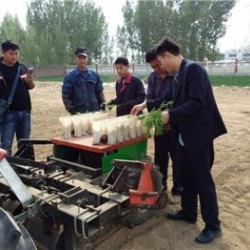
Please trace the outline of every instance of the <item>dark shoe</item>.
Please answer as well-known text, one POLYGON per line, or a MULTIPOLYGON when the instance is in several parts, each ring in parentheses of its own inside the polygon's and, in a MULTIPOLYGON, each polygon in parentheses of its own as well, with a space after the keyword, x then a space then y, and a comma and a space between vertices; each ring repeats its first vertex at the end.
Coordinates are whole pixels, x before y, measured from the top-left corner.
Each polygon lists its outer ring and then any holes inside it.
POLYGON ((218 237, 221 236, 222 233, 221 228, 220 228, 216 230, 206 229, 206 228, 195 238, 195 242, 202 244, 208 243, 211 242, 218 237))
POLYGON ((184 214, 185 213, 181 210, 178 211, 173 213, 167 213, 167 218, 174 220, 178 220, 185 221, 192 224, 196 223, 196 217, 195 219, 191 218, 189 218, 184 214))

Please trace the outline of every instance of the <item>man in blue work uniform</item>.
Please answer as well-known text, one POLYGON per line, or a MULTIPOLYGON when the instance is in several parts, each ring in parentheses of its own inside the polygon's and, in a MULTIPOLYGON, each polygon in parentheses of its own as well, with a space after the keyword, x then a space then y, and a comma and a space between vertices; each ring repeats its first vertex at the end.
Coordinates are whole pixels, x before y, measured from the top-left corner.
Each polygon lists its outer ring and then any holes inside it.
POLYGON ((65 76, 62 88, 62 97, 65 107, 70 114, 82 113, 98 111, 100 110, 100 108, 105 101, 103 90, 103 83, 100 78, 97 72, 94 71, 87 68, 88 58, 88 51, 84 48, 76 48, 75 55, 74 59, 77 66, 74 70, 71 71, 65 76))

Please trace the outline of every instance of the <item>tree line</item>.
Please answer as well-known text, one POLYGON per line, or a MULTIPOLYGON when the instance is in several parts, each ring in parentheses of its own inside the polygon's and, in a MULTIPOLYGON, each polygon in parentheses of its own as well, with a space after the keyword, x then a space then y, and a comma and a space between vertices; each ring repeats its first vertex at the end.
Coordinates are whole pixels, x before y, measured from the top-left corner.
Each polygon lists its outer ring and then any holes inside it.
POLYGON ((139 63, 144 62, 144 53, 153 46, 166 35, 168 35, 175 39, 180 45, 182 49, 182 54, 194 60, 202 60, 205 56, 211 60, 215 60, 218 54, 218 50, 216 46, 218 39, 222 37, 225 33, 225 23, 228 19, 231 10, 235 4, 235 0, 209 0, 203 1, 195 0, 191 1, 181 0, 165 0, 145 1, 139 0, 135 1, 131 0, 126 0, 122 9, 123 19, 123 24, 118 26, 115 37, 110 37, 108 33, 108 26, 102 9, 96 6, 94 0, 62 0, 58 1, 42 0, 32 0, 28 5, 27 18, 27 26, 23 28, 17 16, 6 14, 3 20, 0 24, 0 40, 12 39, 20 45, 21 60, 27 64, 32 65, 39 65, 46 66, 72 64, 73 53, 76 47, 86 47, 90 54, 91 63, 101 63, 105 64, 112 63, 114 59, 114 48, 118 48, 120 54, 131 58, 133 62, 139 63))

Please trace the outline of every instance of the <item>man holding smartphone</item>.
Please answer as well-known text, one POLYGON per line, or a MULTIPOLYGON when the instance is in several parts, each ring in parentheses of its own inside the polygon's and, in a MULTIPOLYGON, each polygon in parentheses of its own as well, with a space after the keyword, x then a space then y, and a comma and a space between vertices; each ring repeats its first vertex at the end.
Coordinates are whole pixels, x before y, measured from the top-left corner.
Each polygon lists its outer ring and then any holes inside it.
POLYGON ((31 102, 29 92, 29 90, 33 89, 35 85, 34 85, 32 76, 25 65, 18 63, 19 55, 19 47, 16 43, 11 40, 7 40, 1 44, 2 50, 2 57, 0 60, 0 98, 8 100, 10 94, 13 89, 13 97, 6 116, 0 124, 1 147, 7 151, 10 156, 11 154, 11 149, 15 133, 18 142, 21 139, 27 139, 30 137, 31 125, 31 119, 30 115, 31 109, 31 102), (17 78, 16 85, 14 83, 17 78))
POLYGON ((34 74, 33 73, 34 68, 28 68, 28 74, 30 75, 34 74))

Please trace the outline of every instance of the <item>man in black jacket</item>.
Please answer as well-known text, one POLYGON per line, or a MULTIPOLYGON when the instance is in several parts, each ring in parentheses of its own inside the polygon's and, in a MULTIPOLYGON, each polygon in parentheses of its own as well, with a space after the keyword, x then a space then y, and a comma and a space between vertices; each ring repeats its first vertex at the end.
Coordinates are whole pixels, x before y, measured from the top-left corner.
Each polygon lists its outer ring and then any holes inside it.
MULTIPOLYGON (((146 107, 150 113, 154 108, 157 109, 165 102, 172 101, 173 90, 174 84, 174 74, 170 74, 162 69, 161 64, 157 58, 154 47, 146 52, 145 57, 146 62, 148 63, 154 71, 149 75, 147 84, 147 88, 146 101, 143 103, 134 106, 132 110, 131 109, 131 114, 136 115, 140 112, 146 107)), ((169 201, 173 204, 181 202, 180 200, 182 189, 180 174, 179 151, 178 143, 176 137, 175 133, 175 129, 169 127, 163 134, 158 136, 154 136, 155 154, 154 158, 154 162, 158 165, 163 176, 162 182, 165 190, 167 190, 167 186, 169 158, 171 158, 172 162, 173 187, 171 188, 172 197, 169 201)))
POLYGON ((0 98, 7 100, 13 86, 14 81, 19 67, 20 69, 20 75, 18 78, 17 84, 11 105, 9 107, 7 115, 4 120, 0 123, 0 127, 1 147, 7 151, 11 156, 11 151, 14 135, 16 134, 17 141, 20 139, 27 139, 30 137, 31 125, 31 120, 30 116, 31 108, 31 103, 30 99, 29 90, 34 88, 34 85, 32 77, 28 72, 28 70, 26 66, 18 62, 19 54, 19 47, 14 41, 8 40, 1 44, 3 57, 1 58, 0 67, 0 98))
POLYGON ((200 200, 202 218, 206 224, 204 230, 194 239, 198 243, 207 243, 212 241, 216 238, 221 235, 221 230, 215 184, 211 174, 211 168, 213 164, 214 158, 213 140, 217 137, 227 132, 216 103, 209 80, 208 75, 204 67, 198 63, 182 58, 178 44, 168 37, 166 37, 158 44, 156 53, 164 68, 169 72, 177 72, 177 79, 173 97, 173 108, 168 111, 163 111, 163 118, 165 123, 171 122, 176 123, 178 130, 178 139, 180 146, 181 170, 183 190, 182 195, 182 209, 175 213, 167 213, 168 218, 175 220, 183 220, 191 223, 195 223, 197 219, 197 209, 198 195, 200 200))
POLYGON ((142 82, 138 77, 134 75, 129 72, 129 62, 127 58, 123 57, 118 57, 115 62, 115 66, 117 73, 120 77, 120 78, 116 83, 115 90, 116 88, 116 98, 110 101, 108 105, 116 104, 117 106, 117 111, 116 109, 117 116, 125 115, 130 114, 130 112, 134 105, 141 103, 145 100, 145 90, 142 82))

